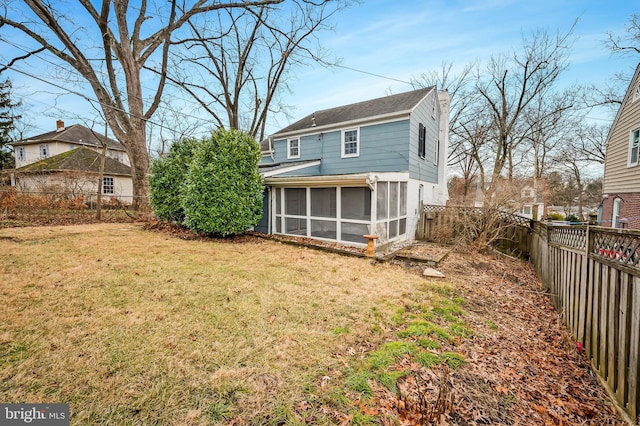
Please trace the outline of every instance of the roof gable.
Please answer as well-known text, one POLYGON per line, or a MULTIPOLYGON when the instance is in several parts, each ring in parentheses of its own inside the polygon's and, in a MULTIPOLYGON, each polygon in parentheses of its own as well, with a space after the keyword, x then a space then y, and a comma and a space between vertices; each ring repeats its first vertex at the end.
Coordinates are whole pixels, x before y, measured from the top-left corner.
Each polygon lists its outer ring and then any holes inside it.
POLYGON ((406 112, 407 114, 435 88, 430 87, 397 94, 329 109, 317 111, 286 127, 276 133, 276 135, 320 127, 335 125, 342 123, 350 122, 392 114, 406 112))
MULTIPOLYGON (((22 167, 15 170, 18 173, 50 172, 69 171, 77 171, 95 173, 99 172, 101 154, 91 149, 87 148, 81 147, 48 158, 22 167)), ((109 157, 105 157, 105 162, 104 173, 111 175, 120 175, 131 176, 131 168, 120 162, 109 157)))
POLYGON ((104 141, 109 149, 125 150, 123 146, 119 142, 104 136, 82 125, 77 124, 65 128, 60 131, 53 131, 45 133, 22 140, 14 142, 13 145, 26 145, 34 143, 53 142, 65 142, 70 144, 79 145, 102 147, 104 141))

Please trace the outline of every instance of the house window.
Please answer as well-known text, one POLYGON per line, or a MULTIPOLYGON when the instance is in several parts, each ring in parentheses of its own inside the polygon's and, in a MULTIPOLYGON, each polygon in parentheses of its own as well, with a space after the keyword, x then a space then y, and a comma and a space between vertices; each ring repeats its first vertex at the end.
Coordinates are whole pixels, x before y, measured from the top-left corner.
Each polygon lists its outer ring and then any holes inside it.
POLYGON ((25 147, 19 146, 21 147, 16 147, 16 158, 20 161, 24 161, 26 160, 26 156, 25 147))
POLYGON ((634 102, 640 98, 640 83, 638 83, 635 88, 634 93, 633 100, 634 102))
POLYGON ((418 154, 420 158, 424 159, 426 154, 426 130, 425 126, 421 123, 419 125, 418 150, 418 154))
POLYGON ((41 144, 39 147, 40 155, 40 159, 45 159, 49 157, 49 153, 48 144, 41 144))
POLYGON ((290 159, 295 158, 299 158, 300 156, 300 143, 299 139, 289 139, 288 142, 288 153, 287 158, 290 159))
POLYGON ((112 177, 103 177, 103 182, 102 193, 106 195, 112 195, 115 193, 114 178, 112 177))
POLYGON ((634 166, 638 165, 639 144, 640 136, 640 129, 631 132, 629 147, 629 153, 628 166, 634 166))
POLYGON ((620 211, 621 200, 620 198, 616 198, 613 203, 612 216, 612 228, 618 228, 620 211))
POLYGON ((342 130, 342 158, 351 157, 355 157, 359 156, 359 129, 351 129, 347 130, 342 130))
POLYGON ((433 161, 434 165, 438 165, 439 161, 440 146, 440 142, 438 138, 437 137, 434 141, 434 154, 433 161))
POLYGON ((402 235, 406 234, 407 212, 407 182, 378 182, 377 187, 377 196, 376 205, 377 209, 376 224, 376 232, 383 240, 392 240, 402 235))
POLYGON ((529 217, 527 216, 531 216, 532 212, 532 206, 524 206, 523 209, 523 215, 529 217))

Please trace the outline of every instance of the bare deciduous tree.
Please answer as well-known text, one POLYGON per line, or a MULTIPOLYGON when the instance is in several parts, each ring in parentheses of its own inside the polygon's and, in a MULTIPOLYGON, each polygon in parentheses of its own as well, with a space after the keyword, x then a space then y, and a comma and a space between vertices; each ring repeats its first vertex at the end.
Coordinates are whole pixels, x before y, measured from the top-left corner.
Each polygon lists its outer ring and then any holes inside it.
POLYGON ((175 64, 169 78, 191 95, 204 111, 211 116, 218 127, 244 130, 260 140, 264 138, 268 113, 282 112, 284 107, 277 97, 287 87, 287 76, 292 68, 308 60, 320 62, 326 65, 323 51, 315 37, 320 31, 329 29, 330 18, 344 6, 341 1, 322 0, 313 4, 303 0, 298 0, 284 4, 278 8, 245 9, 241 10, 222 9, 208 19, 190 23, 191 36, 174 43, 182 45, 185 49, 175 51, 175 64))
POLYGON ((25 0, 22 7, 5 9, 0 18, 0 26, 5 25, 19 30, 79 74, 88 84, 98 100, 112 132, 128 151, 132 165, 132 173, 135 199, 146 207, 149 189, 147 178, 149 159, 146 144, 146 125, 157 109, 165 86, 171 40, 173 34, 196 16, 223 9, 234 8, 248 8, 280 3, 284 0, 228 1, 198 0, 188 1, 169 0, 164 2, 144 1, 134 5, 125 0, 103 0, 100 6, 89 0, 79 0, 72 6, 76 16, 72 23, 65 15, 67 3, 36 0, 25 0), (159 76, 150 79, 144 75, 145 66, 154 68, 159 76), (143 81, 154 86, 148 95, 143 92, 143 81), (85 22, 87 26, 79 28, 77 22, 85 22))

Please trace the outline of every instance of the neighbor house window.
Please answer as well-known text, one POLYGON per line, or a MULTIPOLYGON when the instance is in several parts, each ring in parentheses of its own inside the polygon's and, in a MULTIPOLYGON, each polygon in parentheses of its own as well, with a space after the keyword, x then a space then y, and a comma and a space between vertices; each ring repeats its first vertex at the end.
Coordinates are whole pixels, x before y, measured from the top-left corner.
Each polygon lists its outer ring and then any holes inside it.
POLYGON ((41 159, 45 159, 49 157, 49 153, 48 144, 42 144, 39 146, 40 156, 41 159))
POLYGON ((631 134, 629 148, 629 155, 628 166, 633 166, 638 165, 639 146, 640 134, 640 129, 632 131, 631 134))
POLYGON ((289 139, 288 142, 288 153, 287 158, 290 159, 295 158, 299 158, 300 156, 300 143, 299 139, 289 139))
POLYGON ((437 137, 434 141, 434 156, 433 161, 434 165, 438 165, 439 161, 440 147, 440 142, 438 138, 437 137))
POLYGON ((114 181, 114 177, 103 177, 103 186, 102 190, 103 194, 111 195, 115 193, 114 181))
POLYGON ((342 157, 357 157, 359 154, 359 129, 351 129, 347 130, 342 130, 342 157))
POLYGON ((532 213, 532 206, 524 206, 523 209, 523 215, 528 216, 530 216, 532 213))
POLYGON ((20 146, 22 147, 16 147, 16 156, 19 161, 23 161, 26 160, 26 156, 25 147, 20 146))
POLYGON ((418 154, 420 158, 424 159, 426 154, 426 130, 425 126, 421 123, 419 123, 418 145, 418 154))
POLYGON ((640 98, 640 83, 638 83, 635 88, 634 92, 633 101, 635 101, 640 98))

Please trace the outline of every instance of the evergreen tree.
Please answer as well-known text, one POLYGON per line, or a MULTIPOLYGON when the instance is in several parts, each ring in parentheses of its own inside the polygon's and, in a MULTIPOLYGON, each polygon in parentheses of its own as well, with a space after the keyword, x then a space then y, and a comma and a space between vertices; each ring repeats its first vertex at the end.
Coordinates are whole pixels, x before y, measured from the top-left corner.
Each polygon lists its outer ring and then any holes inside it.
POLYGON ((11 143, 10 133, 15 127, 15 121, 21 117, 13 114, 13 109, 21 104, 11 102, 11 91, 12 85, 10 80, 7 79, 0 83, 0 170, 13 168, 15 164, 12 148, 6 144, 11 143))

